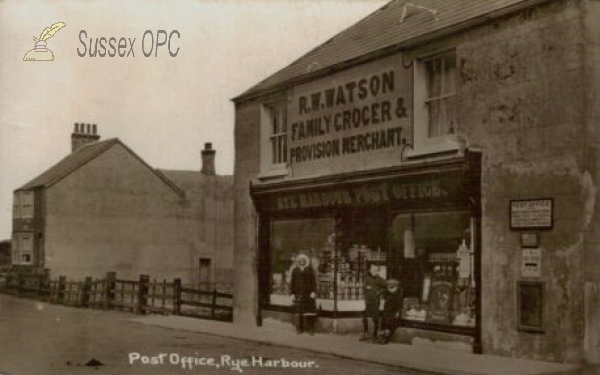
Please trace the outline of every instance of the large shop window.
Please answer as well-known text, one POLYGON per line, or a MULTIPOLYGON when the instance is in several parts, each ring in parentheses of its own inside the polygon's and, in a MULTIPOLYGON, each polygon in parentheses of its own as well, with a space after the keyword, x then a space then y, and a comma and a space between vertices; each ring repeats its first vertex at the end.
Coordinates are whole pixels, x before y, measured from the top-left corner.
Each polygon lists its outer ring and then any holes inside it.
MULTIPOLYGON (((315 219, 311 220, 277 221, 272 223, 271 232, 271 261, 270 304, 288 306, 292 304, 290 293, 291 276, 294 265, 294 258, 301 252, 307 253, 311 261, 311 265, 316 271, 318 282, 323 282, 323 275, 327 273, 332 265, 327 263, 326 259, 332 257, 335 250, 335 221, 331 219, 315 219)), ((328 294, 319 284, 319 297, 328 294)))
POLYGON ((317 304, 320 310, 356 312, 364 310, 363 285, 369 263, 376 264, 381 276, 387 278, 386 232, 385 215, 360 211, 342 214, 338 219, 337 232, 335 219, 320 219, 272 222, 271 231, 271 279, 270 305, 288 306, 292 304, 289 289, 295 256, 300 252, 308 253, 317 277, 317 304))
POLYGON ((410 321, 459 326, 475 326, 475 306, 476 288, 475 281, 473 243, 474 223, 469 212, 447 212, 441 213, 399 214, 393 220, 390 232, 390 245, 395 259, 391 274, 400 280, 403 290, 404 298, 403 319, 410 321))

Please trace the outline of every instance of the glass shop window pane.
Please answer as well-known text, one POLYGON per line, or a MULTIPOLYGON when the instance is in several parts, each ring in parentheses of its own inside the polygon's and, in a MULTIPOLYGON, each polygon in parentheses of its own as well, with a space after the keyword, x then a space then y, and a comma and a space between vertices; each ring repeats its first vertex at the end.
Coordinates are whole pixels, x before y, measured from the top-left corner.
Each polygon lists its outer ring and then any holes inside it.
POLYGON ((472 220, 469 212, 446 212, 440 213, 401 214, 395 217, 392 224, 390 236, 390 243, 395 261, 391 274, 400 280, 404 297, 403 319, 450 325, 475 326, 475 300, 474 265, 472 220))
POLYGON ((276 305, 291 305, 290 289, 291 275, 292 271, 295 266, 294 261, 296 256, 301 252, 307 253, 311 261, 310 265, 316 271, 318 297, 325 297, 329 281, 328 272, 331 267, 330 261, 333 255, 335 247, 335 236, 334 231, 335 223, 333 219, 312 219, 310 220, 278 221, 272 223, 271 234, 271 256, 270 303, 276 305))

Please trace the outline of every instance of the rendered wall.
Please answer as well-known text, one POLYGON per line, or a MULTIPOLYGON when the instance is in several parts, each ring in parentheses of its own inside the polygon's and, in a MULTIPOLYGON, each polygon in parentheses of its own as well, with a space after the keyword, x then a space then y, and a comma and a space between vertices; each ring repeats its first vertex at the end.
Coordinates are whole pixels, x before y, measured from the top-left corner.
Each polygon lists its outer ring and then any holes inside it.
POLYGON ((122 146, 117 144, 90 162, 47 189, 45 213, 45 261, 54 278, 62 275, 79 280, 86 276, 101 277, 108 271, 116 271, 119 278, 137 278, 141 272, 155 278, 181 278, 184 283, 193 282, 199 258, 207 249, 204 232, 199 225, 198 217, 188 211, 190 204, 185 201, 122 146))

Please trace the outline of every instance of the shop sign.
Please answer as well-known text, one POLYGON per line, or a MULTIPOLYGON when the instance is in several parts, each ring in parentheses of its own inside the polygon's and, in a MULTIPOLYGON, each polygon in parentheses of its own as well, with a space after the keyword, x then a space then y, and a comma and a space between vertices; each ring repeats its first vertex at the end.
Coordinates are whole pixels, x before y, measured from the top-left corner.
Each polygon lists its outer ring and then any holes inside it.
POLYGON ((551 229, 553 226, 553 199, 547 199, 525 200, 512 200, 510 203, 510 225, 511 229, 551 229))
POLYGON ((339 185, 331 187, 307 189, 299 191, 274 193, 259 200, 262 211, 281 212, 295 210, 322 209, 348 207, 360 207, 396 204, 402 203, 408 206, 412 204, 424 204, 431 203, 442 204, 459 200, 466 200, 468 190, 466 186, 467 179, 463 176, 457 175, 453 177, 432 176, 412 180, 397 178, 381 181, 374 181, 345 185, 339 185))
POLYGON ((374 168, 398 164, 404 144, 412 142, 412 130, 410 124, 412 101, 412 77, 411 70, 403 67, 401 54, 347 70, 319 80, 295 87, 288 99, 288 151, 289 161, 295 177, 310 175, 317 173, 336 173, 350 171, 359 168, 374 168))

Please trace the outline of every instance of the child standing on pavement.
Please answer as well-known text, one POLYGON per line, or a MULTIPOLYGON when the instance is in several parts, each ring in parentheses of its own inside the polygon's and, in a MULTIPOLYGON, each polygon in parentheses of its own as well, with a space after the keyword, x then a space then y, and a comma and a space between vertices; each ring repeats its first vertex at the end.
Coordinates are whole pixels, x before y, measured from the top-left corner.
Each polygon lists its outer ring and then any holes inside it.
POLYGON ((378 268, 376 264, 371 263, 364 281, 364 289, 365 309, 363 312, 362 320, 363 326, 363 334, 359 340, 364 341, 371 339, 375 340, 378 336, 380 313, 380 307, 381 295, 386 286, 385 281, 378 273, 378 268), (370 318, 373 323, 373 332, 372 336, 368 336, 369 328, 368 319, 370 318))
POLYGON ((378 344, 387 344, 393 336, 397 327, 399 316, 402 309, 403 300, 401 291, 398 280, 394 279, 389 279, 386 283, 386 289, 383 294, 384 306, 381 318, 382 324, 382 331, 380 336, 377 341, 378 344))

